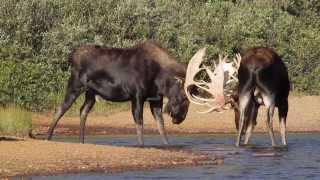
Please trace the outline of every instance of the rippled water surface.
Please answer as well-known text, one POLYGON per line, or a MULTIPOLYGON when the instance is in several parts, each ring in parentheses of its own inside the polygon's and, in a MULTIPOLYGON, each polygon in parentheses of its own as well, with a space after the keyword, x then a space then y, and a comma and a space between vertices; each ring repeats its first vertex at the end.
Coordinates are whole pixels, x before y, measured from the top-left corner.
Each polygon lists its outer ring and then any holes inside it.
MULTIPOLYGON (((32 177, 32 179, 116 179, 207 179, 281 179, 320 179, 320 134, 289 134, 288 141, 289 145, 288 148, 271 148, 269 136, 253 134, 252 146, 248 147, 235 148, 233 144, 235 135, 191 135, 170 137, 170 143, 179 146, 185 146, 194 150, 216 155, 224 157, 224 165, 216 165, 192 167, 176 168, 154 170, 142 171, 135 171, 113 174, 92 173, 88 174, 71 174, 55 176, 46 176, 32 177)), ((136 136, 96 136, 87 138, 87 143, 102 144, 125 146, 132 146, 136 144, 136 136)), ((146 145, 157 145, 161 144, 160 137, 156 136, 145 136, 146 145)), ((58 141, 77 141, 77 138, 59 138, 58 141)))

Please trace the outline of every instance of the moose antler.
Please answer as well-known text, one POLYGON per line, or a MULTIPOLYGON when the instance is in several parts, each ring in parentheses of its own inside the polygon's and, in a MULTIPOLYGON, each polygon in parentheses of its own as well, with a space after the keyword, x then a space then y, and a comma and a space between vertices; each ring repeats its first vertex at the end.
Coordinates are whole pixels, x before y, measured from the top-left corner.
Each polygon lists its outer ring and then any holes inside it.
POLYGON ((225 84, 225 96, 226 96, 230 97, 234 92, 237 87, 236 87, 238 83, 238 77, 237 79, 238 70, 240 66, 241 61, 241 57, 240 54, 236 54, 236 56, 232 61, 228 63, 224 63, 224 72, 228 73, 228 79, 225 84))
POLYGON ((201 67, 202 62, 205 54, 205 48, 198 51, 192 58, 189 63, 187 68, 186 79, 184 88, 188 98, 191 102, 195 104, 209 107, 209 110, 200 113, 206 113, 214 111, 218 111, 225 105, 224 92, 224 65, 228 57, 221 58, 223 57, 219 56, 219 63, 217 66, 214 62, 214 71, 212 72, 209 67, 205 66, 201 67), (191 92, 191 87, 194 86, 206 92, 211 95, 211 98, 206 98, 200 97, 196 95, 191 92), (210 79, 210 82, 200 81, 196 81, 195 78, 200 71, 205 71, 210 79))
POLYGON ((189 63, 187 68, 186 79, 184 87, 185 91, 190 102, 195 104, 210 107, 207 111, 200 112, 203 113, 208 113, 214 111, 219 111, 225 109, 225 105, 230 102, 225 101, 225 96, 229 97, 234 93, 235 88, 232 84, 238 83, 237 74, 238 70, 241 61, 241 57, 238 53, 232 62, 227 62, 227 56, 223 57, 219 54, 219 62, 217 66, 213 61, 214 68, 213 72, 209 67, 201 65, 205 54, 205 48, 198 51, 192 58, 189 63), (200 97, 191 92, 193 90, 192 87, 195 87, 204 91, 211 95, 211 98, 206 98, 200 97), (204 80, 196 81, 195 78, 199 72, 205 71, 209 78, 211 82, 205 82, 204 80), (225 79, 225 73, 229 73, 227 77, 230 79, 225 79))
POLYGON ((231 78, 227 81, 236 81, 236 82, 238 81, 237 74, 238 70, 240 66, 241 61, 241 57, 240 54, 236 54, 236 57, 232 59, 234 60, 232 62, 226 63, 224 65, 224 71, 229 73, 228 74, 228 76, 231 78))

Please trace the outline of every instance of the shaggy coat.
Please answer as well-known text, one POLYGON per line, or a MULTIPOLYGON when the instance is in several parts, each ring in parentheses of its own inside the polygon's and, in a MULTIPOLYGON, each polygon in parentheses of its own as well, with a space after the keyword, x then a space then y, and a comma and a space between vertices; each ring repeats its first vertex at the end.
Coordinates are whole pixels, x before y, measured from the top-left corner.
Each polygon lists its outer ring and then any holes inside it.
POLYGON ((168 99, 165 109, 172 118, 172 123, 179 124, 184 120, 188 111, 189 102, 183 89, 183 83, 186 72, 186 67, 180 64, 155 42, 147 41, 130 48, 114 48, 98 46, 82 46, 74 49, 70 55, 69 60, 71 67, 71 76, 68 82, 66 93, 64 101, 54 117, 48 133, 48 139, 51 139, 55 127, 59 120, 81 93, 85 92, 85 101, 80 111, 80 141, 84 142, 84 131, 86 118, 95 103, 95 96, 98 95, 106 100, 117 102, 131 101, 133 118, 136 124, 139 144, 143 144, 143 107, 145 101, 149 101, 152 113, 157 122, 159 131, 163 138, 164 143, 168 144, 163 125, 162 109, 163 103, 163 97, 167 97, 168 99))
POLYGON ((282 141, 283 146, 287 144, 286 139, 286 121, 288 109, 288 97, 290 89, 290 86, 287 69, 280 57, 272 49, 263 47, 256 47, 248 50, 243 54, 238 74, 239 83, 238 94, 236 100, 238 103, 238 108, 235 109, 235 120, 239 132, 236 144, 238 146, 240 145, 241 135, 245 133, 246 135, 245 140, 245 144, 247 144, 251 135, 252 130, 256 124, 256 121, 259 105, 265 105, 267 109, 267 116, 266 125, 274 147, 276 144, 273 131, 272 123, 273 115, 275 107, 278 107, 282 141))

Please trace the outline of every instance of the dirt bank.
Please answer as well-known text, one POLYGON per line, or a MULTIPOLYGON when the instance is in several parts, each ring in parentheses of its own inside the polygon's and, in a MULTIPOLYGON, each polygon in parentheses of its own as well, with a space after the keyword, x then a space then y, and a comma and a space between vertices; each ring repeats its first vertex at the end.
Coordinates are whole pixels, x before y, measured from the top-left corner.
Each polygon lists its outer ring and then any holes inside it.
MULTIPOLYGON (((169 134, 207 133, 231 133, 235 132, 234 117, 233 111, 229 110, 222 113, 200 114, 196 112, 202 108, 192 105, 191 106, 189 112, 185 121, 180 125, 173 125, 169 117, 165 115, 165 126, 169 134)), ((320 132, 320 96, 291 96, 289 99, 289 111, 287 123, 287 129, 291 132, 320 132)), ((135 128, 132 116, 130 111, 113 114, 109 116, 103 116, 89 115, 87 122, 87 134, 135 134, 135 128)), ((55 133, 58 134, 78 134, 79 130, 79 117, 64 117, 59 123, 55 133)), ((36 127, 35 133, 40 134, 46 134, 48 125, 51 121, 52 115, 47 115, 47 116, 35 114, 33 119, 36 127)), ((156 124, 153 119, 149 109, 146 106, 144 114, 145 128, 147 134, 157 133, 156 124)), ((260 108, 258 119, 258 124, 254 132, 264 132, 265 124, 264 122, 266 113, 264 108, 260 108)), ((279 125, 278 121, 277 112, 275 112, 274 126, 276 131, 279 129, 279 125)))
POLYGON ((0 179, 3 177, 29 175, 46 175, 64 173, 91 172, 104 172, 108 173, 129 170, 147 169, 165 167, 173 167, 199 164, 204 163, 215 163, 215 159, 210 155, 210 160, 207 156, 188 152, 181 147, 162 147, 163 149, 152 148, 124 147, 117 147, 102 145, 63 143, 34 140, 20 140, 0 138, 0 179))
MULTIPOLYGON (((126 170, 130 170, 152 168, 201 164, 209 158, 204 155, 188 152, 178 147, 160 149, 150 147, 146 148, 122 147, 105 146, 88 144, 81 144, 63 143, 33 140, 24 140, 6 139, 0 138, 0 177, 20 175, 28 175, 65 173, 90 172, 94 171, 103 172, 116 172, 126 170)), ((180 125, 172 125, 169 117, 165 116, 166 124, 166 128, 169 134, 206 133, 224 133, 235 132, 233 113, 231 110, 222 113, 198 114, 199 107, 191 106, 187 119, 180 125)), ((311 132, 320 131, 320 96, 303 96, 301 97, 290 97, 289 101, 290 105, 290 109, 288 119, 288 130, 292 132, 311 132)), ((88 134, 135 134, 135 130, 133 120, 130 112, 121 112, 107 116, 89 116, 87 123, 87 130, 88 134)), ((57 129, 56 134, 67 134, 71 135, 78 134, 79 128, 79 117, 66 117, 61 120, 57 129)), ((51 121, 51 115, 46 116, 44 115, 34 114, 33 119, 36 128, 34 133, 39 135, 46 134, 48 125, 51 121)), ((156 125, 148 108, 146 108, 144 116, 146 133, 157 133, 156 125)), ((261 109, 258 119, 258 125, 255 132, 264 130, 265 109, 261 109)), ((279 130, 277 117, 275 120, 275 130, 279 130)), ((209 161, 215 163, 214 158, 209 161)))

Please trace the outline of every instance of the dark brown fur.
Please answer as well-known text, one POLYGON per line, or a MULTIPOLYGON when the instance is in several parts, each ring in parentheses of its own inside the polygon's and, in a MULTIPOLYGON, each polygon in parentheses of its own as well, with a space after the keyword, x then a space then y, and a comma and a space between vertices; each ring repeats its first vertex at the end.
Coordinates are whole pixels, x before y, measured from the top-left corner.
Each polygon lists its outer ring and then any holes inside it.
POLYGON ((257 48, 252 48, 246 51, 242 57, 241 64, 238 73, 239 84, 238 93, 236 97, 236 105, 239 108, 235 108, 235 120, 236 126, 239 132, 236 145, 239 146, 241 139, 241 135, 243 135, 250 125, 252 125, 252 129, 249 129, 246 136, 245 144, 247 144, 253 128, 256 125, 256 119, 259 106, 263 104, 268 108, 266 124, 272 141, 272 145, 276 145, 274 138, 272 124, 272 120, 274 107, 278 107, 280 123, 284 123, 284 130, 281 130, 282 140, 283 144, 286 145, 285 134, 285 126, 288 109, 288 98, 290 86, 287 69, 285 65, 281 59, 272 49, 263 47, 255 47, 257 48))
POLYGON ((157 121, 159 130, 167 144, 163 125, 162 109, 163 101, 163 97, 168 97, 169 100, 165 108, 172 118, 173 123, 178 124, 184 120, 188 111, 189 102, 183 89, 183 82, 186 72, 186 67, 178 62, 170 56, 168 52, 162 48, 156 43, 151 41, 147 41, 130 48, 114 48, 98 46, 82 46, 77 48, 70 54, 69 61, 71 65, 71 76, 68 83, 67 92, 64 101, 55 116, 48 133, 49 140, 57 123, 62 116, 75 100, 84 90, 86 94, 86 98, 81 110, 80 117, 81 121, 80 138, 83 143, 84 136, 84 128, 87 115, 91 109, 95 102, 95 96, 98 95, 106 100, 122 102, 123 101, 131 101, 132 105, 132 113, 137 127, 137 131, 139 138, 139 143, 143 144, 142 134, 143 124, 143 105, 145 101, 149 101, 152 113, 157 121))

